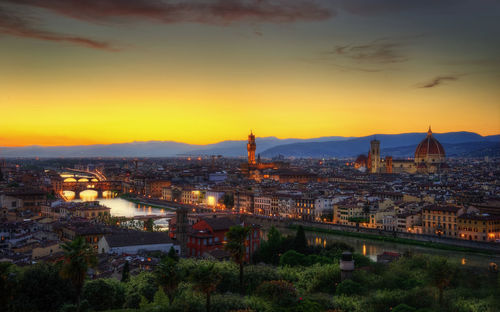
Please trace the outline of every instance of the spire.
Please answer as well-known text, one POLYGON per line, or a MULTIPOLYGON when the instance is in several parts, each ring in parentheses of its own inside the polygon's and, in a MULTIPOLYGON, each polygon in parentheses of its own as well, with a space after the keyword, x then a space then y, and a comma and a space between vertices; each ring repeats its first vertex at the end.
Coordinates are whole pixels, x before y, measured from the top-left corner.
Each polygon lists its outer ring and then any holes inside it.
POLYGON ((432 135, 431 127, 429 124, 429 127, 427 135, 430 136, 432 135))

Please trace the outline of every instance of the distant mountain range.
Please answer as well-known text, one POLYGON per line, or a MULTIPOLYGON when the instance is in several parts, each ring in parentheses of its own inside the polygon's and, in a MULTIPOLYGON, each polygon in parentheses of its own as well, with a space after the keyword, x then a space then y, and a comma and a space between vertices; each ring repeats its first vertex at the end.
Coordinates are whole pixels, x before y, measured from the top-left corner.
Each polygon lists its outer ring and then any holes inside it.
MULTIPOLYGON (((427 133, 407 133, 403 134, 380 134, 350 139, 342 141, 319 142, 287 144, 278 146, 268 149, 262 153, 262 157, 273 157, 278 155, 282 155, 286 157, 312 157, 316 158, 327 157, 354 157, 360 154, 367 154, 369 149, 370 141, 376 138, 381 142, 381 156, 390 155, 394 157, 410 157, 414 154, 416 147, 425 137, 427 133)), ((436 139, 441 142, 448 156, 477 157, 478 155, 487 156, 494 156, 500 154, 500 135, 484 136, 470 132, 451 132, 447 133, 437 133, 433 134, 436 139)))
MULTIPOLYGON (((246 140, 239 141, 223 141, 218 143, 205 145, 194 145, 170 141, 155 141, 114 144, 85 145, 73 146, 36 146, 14 147, 0 147, 0 157, 39 157, 43 158, 58 157, 164 157, 186 155, 220 155, 231 157, 246 156, 246 140)), ((280 155, 287 157, 352 157, 368 152, 370 139, 376 138, 381 141, 381 155, 391 155, 395 157, 405 157, 412 156, 418 143, 425 138, 426 133, 405 133, 403 134, 379 134, 362 137, 342 137, 338 136, 307 139, 279 139, 275 137, 265 137, 256 139, 258 153, 265 157, 272 157, 280 155)), ((443 144, 448 156, 500 156, 500 135, 484 136, 470 132, 451 132, 433 135, 443 144)))

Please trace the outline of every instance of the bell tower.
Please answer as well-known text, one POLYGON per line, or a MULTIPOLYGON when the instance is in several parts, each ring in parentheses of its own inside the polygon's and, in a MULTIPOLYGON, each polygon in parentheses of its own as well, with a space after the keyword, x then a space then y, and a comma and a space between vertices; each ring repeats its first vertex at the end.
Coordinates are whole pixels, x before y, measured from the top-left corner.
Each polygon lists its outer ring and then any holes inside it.
POLYGON ((255 155, 256 147, 255 136, 251 130, 250 136, 249 134, 248 139, 247 149, 248 155, 248 164, 250 165, 254 165, 256 164, 255 155))
POLYGON ((370 146, 371 166, 371 173, 377 173, 379 172, 380 160, 380 141, 379 141, 375 139, 370 142, 370 146))

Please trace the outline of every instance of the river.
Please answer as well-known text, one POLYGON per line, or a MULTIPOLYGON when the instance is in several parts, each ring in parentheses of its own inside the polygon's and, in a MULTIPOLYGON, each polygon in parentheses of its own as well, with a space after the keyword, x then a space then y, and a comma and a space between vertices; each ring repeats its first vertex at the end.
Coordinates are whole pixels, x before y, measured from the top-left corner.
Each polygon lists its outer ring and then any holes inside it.
MULTIPOLYGON (((90 198, 84 201, 95 200, 99 201, 101 205, 111 208, 110 212, 112 216, 127 217, 141 216, 148 215, 156 215, 160 216, 164 215, 169 211, 164 209, 158 208, 153 207, 149 205, 139 204, 134 203, 121 198, 90 198)), ((170 217, 154 220, 154 224, 160 227, 161 229, 166 230, 168 229, 168 222, 170 219, 170 217)), ((81 202, 85 200, 79 199, 74 199, 73 202, 81 202)))
MULTIPOLYGON (((402 254, 409 252, 415 254, 424 254, 444 256, 462 265, 487 269, 490 262, 494 262, 500 265, 500 255, 485 255, 476 253, 472 253, 452 251, 424 247, 412 245, 408 245, 390 242, 338 235, 326 233, 321 233, 306 231, 306 237, 310 245, 319 245, 324 246, 329 243, 334 242, 343 242, 353 247, 356 252, 364 255, 375 261, 378 254, 381 254, 386 251, 395 252, 402 254)), ((280 232, 285 235, 295 235, 296 231, 291 229, 279 228, 280 232)), ((262 236, 266 236, 267 232, 265 229, 262 236)))

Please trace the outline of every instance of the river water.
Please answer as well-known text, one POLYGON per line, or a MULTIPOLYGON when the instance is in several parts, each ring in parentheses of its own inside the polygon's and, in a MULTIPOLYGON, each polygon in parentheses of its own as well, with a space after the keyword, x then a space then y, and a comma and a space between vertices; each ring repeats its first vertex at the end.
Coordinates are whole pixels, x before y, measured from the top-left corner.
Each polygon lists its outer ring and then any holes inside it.
MULTIPOLYGON (((143 216, 147 215, 154 216, 161 216, 166 215, 167 212, 172 212, 167 210, 153 207, 149 205, 139 204, 134 203, 121 198, 99 198, 96 197, 92 198, 86 198, 85 201, 93 200, 91 201, 97 200, 100 204, 105 206, 111 208, 110 212, 112 216, 126 217, 143 216)), ((165 218, 157 219, 153 223, 158 226, 164 230, 168 229, 168 221, 170 220, 170 216, 165 218)), ((85 200, 79 199, 71 200, 75 202, 81 202, 85 200)))
MULTIPOLYGON (((391 252, 396 252, 402 254, 409 252, 415 254, 426 254, 443 256, 462 265, 486 269, 491 261, 500 265, 500 255, 488 255, 444 250, 432 248, 388 242, 361 238, 338 235, 326 233, 319 233, 306 231, 306 237, 310 245, 315 245, 326 246, 326 244, 333 242, 343 242, 353 247, 356 252, 364 255, 375 261, 378 254, 381 254, 386 251, 391 252)), ((296 231, 289 229, 279 228, 280 232, 285 235, 295 235, 296 231)), ((266 236, 267 232, 265 229, 262 234, 266 236)))

